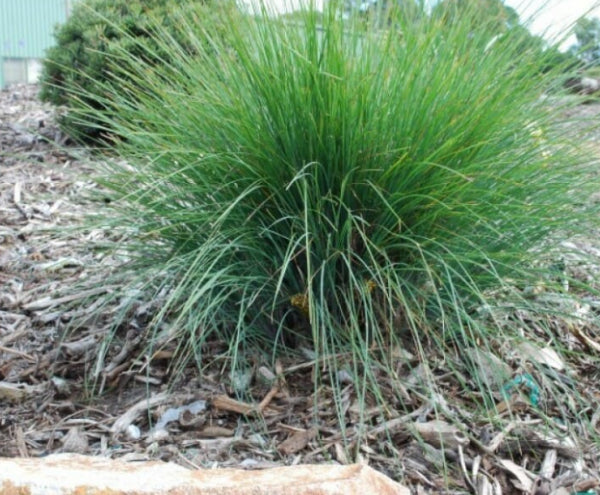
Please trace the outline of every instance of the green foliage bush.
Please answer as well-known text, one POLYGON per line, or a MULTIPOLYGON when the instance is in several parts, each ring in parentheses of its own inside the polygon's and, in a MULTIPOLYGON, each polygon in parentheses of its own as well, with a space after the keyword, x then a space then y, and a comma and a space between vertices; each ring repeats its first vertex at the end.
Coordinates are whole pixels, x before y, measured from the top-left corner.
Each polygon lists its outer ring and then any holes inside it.
POLYGON ((102 131, 94 121, 82 122, 77 118, 77 111, 91 103, 98 110, 107 109, 102 99, 106 92, 105 85, 111 81, 113 74, 109 62, 116 53, 127 52, 130 57, 139 59, 150 66, 157 64, 168 64, 168 53, 160 49, 151 30, 159 18, 163 35, 171 37, 173 44, 179 43, 179 48, 184 50, 189 56, 193 56, 194 50, 190 45, 183 45, 183 38, 176 25, 175 11, 182 15, 194 15, 216 32, 220 24, 212 22, 218 5, 222 8, 228 3, 204 0, 85 0, 75 4, 72 14, 64 25, 58 27, 55 33, 56 44, 47 51, 42 73, 40 96, 42 100, 66 107, 61 123, 65 130, 78 140, 89 141, 97 138, 102 131))
POLYGON ((167 42, 166 34, 155 41, 171 62, 169 67, 147 63, 123 49, 117 61, 124 89, 108 85, 100 103, 110 102, 109 113, 96 112, 93 100, 80 118, 98 119, 127 139, 115 144, 121 159, 109 162, 102 184, 112 192, 112 210, 100 220, 128 240, 118 248, 126 261, 114 274, 114 286, 143 292, 161 302, 148 331, 163 332, 165 322, 183 354, 202 360, 203 345, 213 334, 228 340, 233 361, 249 349, 277 350, 280 334, 298 332, 319 358, 349 352, 350 367, 362 389, 377 393, 376 369, 397 370, 398 349, 408 349, 426 363, 431 352, 448 354, 447 367, 463 359, 465 347, 494 348, 494 339, 509 340, 519 334, 518 326, 482 318, 479 309, 496 307, 498 288, 516 304, 541 313, 556 310, 534 306, 519 290, 540 281, 540 259, 554 242, 597 226, 597 217, 582 200, 593 187, 592 159, 579 156, 564 128, 557 126, 556 107, 543 97, 556 75, 542 75, 539 51, 525 49, 518 39, 502 33, 490 44, 490 29, 472 29, 479 12, 467 10, 452 24, 433 16, 407 21, 398 10, 385 11, 392 19, 371 24, 341 16, 333 0, 323 14, 308 10, 290 20, 269 16, 239 16, 231 20, 227 43, 202 29, 193 17, 175 23, 199 51, 192 59, 167 42))

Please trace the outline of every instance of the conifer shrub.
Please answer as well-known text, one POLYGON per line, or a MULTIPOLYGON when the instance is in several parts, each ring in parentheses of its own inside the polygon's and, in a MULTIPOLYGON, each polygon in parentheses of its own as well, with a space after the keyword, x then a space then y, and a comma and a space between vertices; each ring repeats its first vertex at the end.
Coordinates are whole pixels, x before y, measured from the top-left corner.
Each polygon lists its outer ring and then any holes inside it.
MULTIPOLYGON (((107 106, 102 100, 113 76, 109 61, 114 54, 125 52, 133 58, 138 58, 150 67, 169 63, 169 53, 159 46, 152 31, 158 18, 164 35, 172 36, 172 41, 190 57, 194 55, 194 47, 184 43, 182 33, 177 29, 175 12, 183 16, 193 15, 200 19, 216 33, 220 27, 218 23, 212 22, 216 10, 221 9, 228 3, 209 0, 84 0, 75 4, 71 15, 65 24, 57 27, 55 33, 56 44, 48 49, 42 71, 40 96, 42 100, 65 107, 60 121, 64 130, 77 140, 88 141, 96 139, 102 131, 110 133, 111 129, 99 129, 97 121, 82 122, 77 117, 77 109, 91 105, 99 111, 107 110, 107 106)), ((143 85, 138 90, 143 92, 143 85)))

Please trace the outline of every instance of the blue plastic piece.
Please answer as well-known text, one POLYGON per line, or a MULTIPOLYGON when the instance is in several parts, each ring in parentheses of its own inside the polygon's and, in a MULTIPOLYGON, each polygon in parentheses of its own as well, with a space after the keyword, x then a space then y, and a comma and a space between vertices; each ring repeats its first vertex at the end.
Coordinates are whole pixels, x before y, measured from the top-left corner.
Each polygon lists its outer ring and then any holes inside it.
POLYGON ((512 389, 517 387, 523 384, 529 391, 529 400, 533 406, 538 406, 539 402, 540 393, 540 389, 538 385, 533 378, 529 373, 524 373, 517 376, 509 382, 503 387, 503 392, 508 395, 512 389))

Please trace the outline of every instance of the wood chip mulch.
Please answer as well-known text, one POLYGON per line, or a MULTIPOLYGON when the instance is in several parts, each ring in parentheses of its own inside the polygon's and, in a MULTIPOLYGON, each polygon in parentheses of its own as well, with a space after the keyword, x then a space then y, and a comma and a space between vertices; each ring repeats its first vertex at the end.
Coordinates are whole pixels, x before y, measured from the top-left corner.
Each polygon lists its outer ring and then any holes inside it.
MULTIPOLYGON (((184 369, 180 378, 169 382, 171 352, 166 348, 151 356, 140 356, 140 332, 125 328, 116 348, 109 350, 103 369, 94 369, 94 358, 102 349, 107 323, 90 317, 89 324, 73 333, 67 331, 69 320, 95 314, 94 293, 68 292, 101 261, 99 254, 88 249, 88 241, 104 232, 72 230, 87 212, 102 208, 86 194, 98 186, 92 180, 95 156, 73 146, 56 126, 54 109, 37 101, 37 86, 16 86, 0 93, 0 456, 41 456, 56 452, 71 452, 133 460, 150 459, 172 460, 188 467, 240 467, 250 469, 302 463, 367 463, 410 487, 413 493, 544 494, 600 493, 600 334, 597 328, 563 328, 563 345, 574 350, 586 349, 589 358, 565 363, 547 346, 507 350, 507 361, 496 366, 505 367, 514 390, 498 401, 499 416, 490 419, 461 395, 459 383, 451 377, 444 361, 433 356, 428 366, 406 355, 395 376, 378 376, 388 407, 361 407, 347 370, 342 365, 335 378, 342 388, 341 403, 334 404, 332 392, 324 385, 315 389, 313 380, 320 363, 282 358, 271 366, 257 359, 239 380, 247 384, 242 395, 231 389, 217 366, 206 369, 201 375, 194 369, 184 369), (561 375, 569 387, 575 387, 585 406, 573 421, 548 427, 547 418, 560 408, 560 397, 542 396, 543 407, 530 402, 532 383, 542 384, 561 375), (522 364, 527 359, 555 371, 544 378, 522 364), (438 377, 439 391, 424 390, 421 378, 428 373, 438 377), (63 309, 62 303, 78 298, 85 302, 75 315, 63 309), (339 428, 340 415, 344 420, 345 431, 339 428), (92 383, 100 395, 89 392, 92 383)), ((535 321, 522 314, 523 322, 535 331, 535 321)), ((590 311, 599 311, 600 302, 590 299, 590 311)), ((600 114, 599 105, 584 109, 600 114)))

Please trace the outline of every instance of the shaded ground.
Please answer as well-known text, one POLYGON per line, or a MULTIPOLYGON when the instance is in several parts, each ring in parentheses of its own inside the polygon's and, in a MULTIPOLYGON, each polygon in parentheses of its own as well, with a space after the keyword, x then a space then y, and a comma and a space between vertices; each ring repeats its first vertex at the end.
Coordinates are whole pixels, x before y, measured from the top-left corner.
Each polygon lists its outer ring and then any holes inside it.
MULTIPOLYGON (((72 287, 94 273, 93 267, 110 261, 87 249, 87 241, 111 234, 100 229, 64 235, 87 212, 103 208, 103 203, 85 199, 96 184, 83 178, 94 171, 94 158, 68 145, 55 125, 52 110, 37 102, 35 86, 20 86, 0 93, 0 456, 38 456, 56 452, 74 452, 130 459, 159 459, 175 461, 189 467, 216 466, 259 468, 283 464, 363 461, 412 487, 415 493, 570 493, 575 492, 600 493, 600 428, 600 333, 595 327, 569 327, 556 322, 557 337, 563 348, 575 351, 573 360, 565 364, 549 347, 506 349, 506 343, 492 343, 508 359, 502 364, 483 354, 482 373, 493 366, 504 369, 512 395, 498 398, 499 416, 490 421, 460 394, 462 384, 453 381, 443 360, 432 356, 427 370, 415 357, 406 359, 415 366, 399 367, 395 376, 379 376, 389 409, 373 407, 361 412, 350 380, 344 374, 343 360, 336 378, 344 387, 340 412, 335 410, 331 391, 324 386, 315 391, 312 379, 319 364, 309 360, 281 360, 271 368, 259 359, 237 378, 238 390, 227 389, 216 365, 199 377, 194 369, 184 370, 171 388, 165 384, 174 374, 169 346, 152 355, 140 353, 142 320, 147 309, 141 301, 129 327, 119 329, 118 346, 110 350, 101 369, 89 365, 100 351, 111 313, 119 307, 107 308, 106 320, 94 319, 74 334, 66 333, 66 324, 75 317, 84 318, 94 310, 94 293, 73 294, 72 287), (575 389, 582 399, 580 415, 550 432, 544 420, 560 410, 560 397, 542 395, 542 404, 532 404, 528 378, 530 372, 543 389, 548 380, 563 380, 568 393, 575 389), (437 376, 443 397, 423 391, 421 376, 427 372, 437 376), (60 306, 75 297, 86 301, 75 313, 60 306), (530 362, 544 365, 553 372, 538 377, 530 362), (347 444, 338 428, 340 414, 345 420, 347 444), (91 383, 103 392, 98 397, 88 393, 91 383), (366 426, 359 427, 361 414, 366 426)), ((600 259, 598 244, 587 240, 568 240, 593 258, 600 259)), ((536 334, 536 322, 526 314, 510 316, 521 319, 526 331, 536 334)), ((600 105, 587 105, 578 111, 592 119, 600 114, 600 105)), ((579 311, 598 314, 600 300, 590 297, 589 305, 579 311)), ((593 132, 585 131, 591 150, 598 146, 593 132)), ((576 274, 582 263, 573 261, 568 268, 576 274)), ((217 356, 223 351, 217 343, 211 352, 217 356)))

